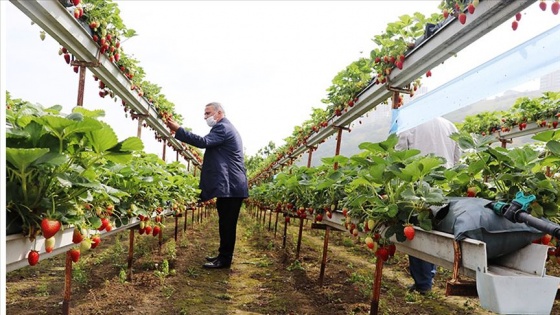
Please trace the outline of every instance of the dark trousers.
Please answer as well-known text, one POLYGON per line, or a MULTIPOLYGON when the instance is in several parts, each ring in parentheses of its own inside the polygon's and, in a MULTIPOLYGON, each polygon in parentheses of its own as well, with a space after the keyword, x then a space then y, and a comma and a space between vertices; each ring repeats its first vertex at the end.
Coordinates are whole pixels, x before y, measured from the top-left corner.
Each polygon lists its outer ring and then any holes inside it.
POLYGON ((433 282, 434 277, 436 272, 436 266, 433 264, 412 256, 409 256, 409 269, 412 277, 418 290, 431 290, 433 282))
POLYGON ((227 262, 231 262, 234 251, 236 239, 236 233, 237 223, 243 198, 218 198, 216 203, 219 219, 219 233, 220 237, 219 256, 221 259, 227 262))

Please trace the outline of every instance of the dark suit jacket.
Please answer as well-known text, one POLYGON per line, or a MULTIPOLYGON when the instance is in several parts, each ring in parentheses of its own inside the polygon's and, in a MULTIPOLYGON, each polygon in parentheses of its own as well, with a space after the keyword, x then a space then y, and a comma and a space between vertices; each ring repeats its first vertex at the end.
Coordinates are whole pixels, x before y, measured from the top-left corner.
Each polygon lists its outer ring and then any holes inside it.
POLYGON ((236 129, 227 118, 224 117, 211 129, 209 134, 203 137, 194 134, 181 128, 176 131, 175 138, 181 141, 199 148, 205 149, 201 174, 200 178, 201 200, 204 201, 209 200, 215 197, 229 197, 248 198, 248 188, 242 141, 240 136, 236 129))

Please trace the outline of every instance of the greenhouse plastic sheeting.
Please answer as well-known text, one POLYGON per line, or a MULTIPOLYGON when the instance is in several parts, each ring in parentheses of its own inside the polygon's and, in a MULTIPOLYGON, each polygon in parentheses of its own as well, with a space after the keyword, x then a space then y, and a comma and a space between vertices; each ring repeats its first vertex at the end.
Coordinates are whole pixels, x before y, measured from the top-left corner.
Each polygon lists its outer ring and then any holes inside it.
POLYGON ((530 40, 510 50, 458 77, 413 101, 406 106, 394 111, 390 133, 399 133, 439 116, 455 111, 486 98, 556 70, 560 68, 560 24, 530 40))

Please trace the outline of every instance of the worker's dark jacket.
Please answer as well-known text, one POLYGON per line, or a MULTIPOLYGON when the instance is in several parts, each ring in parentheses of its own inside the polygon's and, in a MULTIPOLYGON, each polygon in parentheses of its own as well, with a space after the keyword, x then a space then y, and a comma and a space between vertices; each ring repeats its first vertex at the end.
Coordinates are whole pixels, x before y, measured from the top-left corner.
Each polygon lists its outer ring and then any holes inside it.
POLYGON ((205 149, 199 186, 201 190, 201 201, 209 200, 215 197, 231 197, 248 198, 248 188, 242 141, 240 135, 228 119, 224 117, 210 130, 209 134, 203 137, 194 134, 181 128, 176 131, 175 138, 181 141, 199 148, 205 149))

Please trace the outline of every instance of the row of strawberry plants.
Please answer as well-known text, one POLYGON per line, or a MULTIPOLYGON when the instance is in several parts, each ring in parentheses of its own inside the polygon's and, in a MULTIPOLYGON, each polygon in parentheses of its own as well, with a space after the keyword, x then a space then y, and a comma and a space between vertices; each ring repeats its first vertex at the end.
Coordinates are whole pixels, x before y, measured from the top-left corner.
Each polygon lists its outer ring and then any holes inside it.
MULTIPOLYGON (((398 20, 388 24, 386 30, 381 34, 375 35, 373 40, 376 45, 371 51, 369 58, 362 58, 350 64, 333 78, 332 84, 327 90, 327 97, 321 101, 327 105, 325 109, 314 108, 310 119, 306 120, 299 126, 295 126, 291 136, 286 139, 286 143, 261 162, 259 166, 249 174, 251 178, 255 178, 264 173, 270 172, 275 164, 291 154, 298 148, 306 145, 306 140, 321 129, 330 126, 329 122, 333 121, 335 117, 341 116, 357 103, 357 95, 372 85, 388 85, 387 78, 395 69, 403 69, 403 64, 409 53, 411 53, 419 39, 428 37, 425 31, 428 24, 443 27, 454 17, 462 24, 465 24, 469 15, 476 14, 476 8, 479 4, 479 0, 445 0, 440 2, 437 12, 427 16, 417 12, 411 15, 401 15, 398 20)), ((410 83, 411 97, 421 85, 421 77, 410 83)), ((558 14, 559 0, 554 0, 549 8, 554 15, 558 14)), ((512 24, 513 31, 515 31, 521 18, 521 13, 517 13, 512 24)), ((545 1, 541 0, 539 4, 542 11, 547 11, 547 5, 545 1)), ((430 77, 432 72, 427 70, 426 77, 430 77)), ((397 106, 403 105, 400 100, 397 106)))
POLYGON ((560 115, 560 92, 551 92, 545 92, 542 96, 534 98, 524 97, 518 98, 510 109, 506 111, 488 111, 479 113, 471 116, 467 116, 461 126, 461 129, 467 132, 482 134, 484 135, 499 132, 507 132, 515 130, 524 130, 528 124, 535 123, 538 127, 545 128, 557 128, 558 124, 558 118, 560 115))
MULTIPOLYGON (((134 219, 156 216, 166 208, 177 214, 192 206, 197 199, 196 178, 179 162, 167 163, 155 155, 143 152, 143 143, 138 137, 131 137, 119 142, 111 126, 97 119, 105 114, 100 110, 89 110, 76 106, 70 114, 63 114, 59 105, 47 108, 18 99, 13 99, 6 92, 6 194, 7 228, 8 234, 22 233, 32 241, 40 234, 46 239, 54 237, 61 228, 72 227, 79 235, 94 230, 109 230, 113 227, 127 226, 134 219)), ((81 235, 87 248, 95 235, 81 235)), ((47 244, 54 243, 50 239, 47 244)))
MULTIPOLYGON (((181 123, 183 117, 175 111, 175 105, 166 98, 161 92, 161 87, 146 80, 146 74, 139 61, 125 53, 121 43, 126 39, 137 35, 134 30, 126 27, 120 16, 120 11, 117 4, 112 1, 98 0, 60 0, 60 3, 69 8, 72 12, 74 17, 86 30, 90 35, 92 40, 98 45, 100 54, 106 56, 109 61, 115 64, 122 73, 130 82, 130 89, 147 102, 158 114, 159 118, 164 120, 171 116, 181 123)), ((98 81, 99 93, 100 98, 110 97, 116 101, 119 99, 111 87, 94 75, 94 80, 98 81)), ((69 50, 62 45, 58 51, 59 55, 63 56, 66 63, 72 66, 74 72, 79 73, 79 66, 72 62, 76 59, 69 50)), ((191 146, 183 145, 183 149, 189 151, 200 164, 202 154, 200 150, 191 146)), ((138 116, 124 99, 120 101, 128 118, 128 113, 134 121, 138 116)), ((160 143, 163 139, 156 130, 152 129, 160 143)), ((41 39, 45 40, 45 32, 41 30, 41 39)), ((143 127, 153 128, 144 122, 143 127)))
POLYGON ((280 173, 273 179, 252 188, 250 202, 262 208, 288 213, 293 216, 306 217, 313 214, 315 221, 321 221, 324 216, 331 217, 334 210, 341 209, 346 218, 341 223, 355 236, 360 232, 366 233, 366 244, 373 249, 372 239, 386 251, 393 235, 399 241, 414 238, 412 224, 429 231, 433 229, 430 207, 444 204, 449 196, 469 196, 510 202, 518 191, 536 195, 536 201, 529 206, 532 215, 558 222, 558 203, 560 199, 560 184, 557 177, 560 153, 560 133, 553 130, 547 130, 532 137, 539 143, 511 149, 492 147, 493 137, 464 133, 458 133, 453 136, 465 153, 460 164, 446 170, 442 158, 431 155, 422 156, 418 150, 394 150, 398 138, 393 134, 381 143, 363 143, 359 146, 362 152, 349 157, 341 155, 323 159, 322 165, 315 167, 292 167, 280 173))

